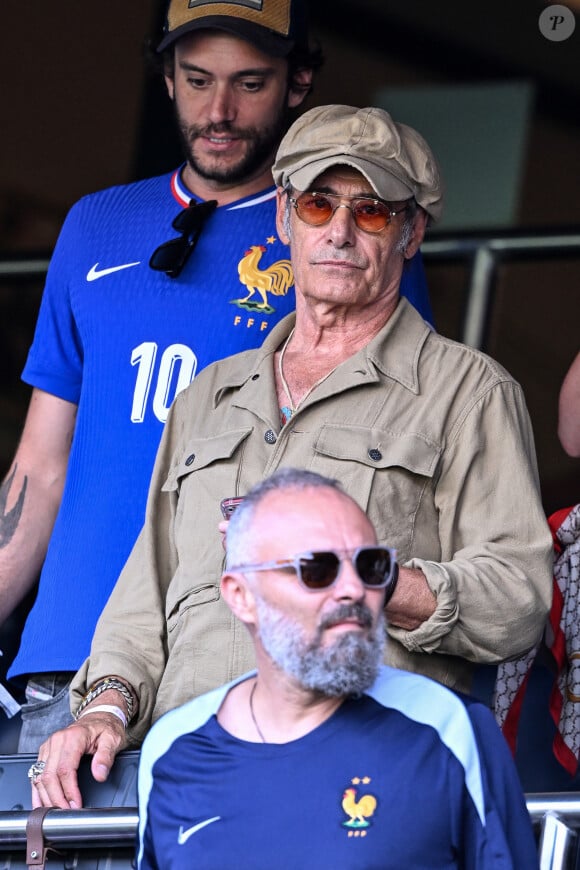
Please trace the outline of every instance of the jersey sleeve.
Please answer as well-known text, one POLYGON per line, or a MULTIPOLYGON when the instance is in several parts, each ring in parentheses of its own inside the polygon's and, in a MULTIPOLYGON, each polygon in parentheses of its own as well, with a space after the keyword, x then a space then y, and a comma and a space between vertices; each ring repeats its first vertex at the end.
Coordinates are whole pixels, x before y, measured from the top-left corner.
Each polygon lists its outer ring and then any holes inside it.
POLYGON ((430 300, 426 276, 422 256, 419 250, 410 260, 406 260, 404 266, 401 280, 400 291, 401 295, 406 297, 408 300, 431 326, 434 326, 434 320, 430 300))
POLYGON ((71 297, 79 246, 81 242, 79 227, 79 213, 83 210, 80 202, 71 209, 61 230, 48 271, 33 341, 22 375, 24 382, 67 401, 78 403, 81 389, 83 356, 81 340, 74 315, 71 297))
POLYGON ((138 870, 158 870, 158 866, 155 855, 155 852, 151 837, 151 829, 148 817, 143 831, 140 834, 137 845, 137 866, 138 870))
POLYGON ((512 860, 512 866, 518 870, 539 870, 539 855, 530 818, 517 772, 506 742, 488 708, 481 704, 464 698, 474 731, 481 761, 486 810, 486 853, 488 857, 483 866, 493 868, 504 865, 494 863, 497 855, 502 849, 502 844, 506 845, 512 860))

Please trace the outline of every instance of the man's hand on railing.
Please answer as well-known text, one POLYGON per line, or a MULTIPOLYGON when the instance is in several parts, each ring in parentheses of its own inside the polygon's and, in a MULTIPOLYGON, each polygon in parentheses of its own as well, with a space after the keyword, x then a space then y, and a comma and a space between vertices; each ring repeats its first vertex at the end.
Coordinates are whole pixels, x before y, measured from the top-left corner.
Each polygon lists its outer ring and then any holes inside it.
POLYGON ((66 728, 56 732, 39 748, 38 763, 44 762, 43 771, 32 776, 32 804, 34 808, 41 806, 50 806, 65 809, 81 809, 82 799, 78 784, 77 774, 81 759, 85 754, 94 755, 91 765, 91 772, 96 781, 103 782, 107 779, 117 753, 127 745, 124 725, 117 716, 108 712, 87 710, 86 714, 80 719, 66 728))

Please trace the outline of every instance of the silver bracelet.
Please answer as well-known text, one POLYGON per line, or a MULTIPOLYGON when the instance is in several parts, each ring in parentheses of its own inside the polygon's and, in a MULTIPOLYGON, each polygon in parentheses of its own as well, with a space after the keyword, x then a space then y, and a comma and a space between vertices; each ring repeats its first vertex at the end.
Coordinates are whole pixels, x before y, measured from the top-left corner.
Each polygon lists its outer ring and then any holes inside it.
POLYGON ((114 677, 106 677, 92 684, 89 690, 84 696, 74 715, 76 721, 82 712, 87 706, 104 692, 110 689, 113 689, 119 692, 125 700, 127 705, 127 721, 128 725, 132 721, 134 713, 134 702, 132 694, 125 684, 120 680, 114 677))
POLYGON ((106 712, 111 714, 118 718, 122 723, 125 730, 127 726, 127 717, 121 707, 114 705, 102 704, 104 705, 94 705, 96 706, 86 708, 76 715, 76 721, 78 721, 86 715, 88 714, 100 712, 106 712))

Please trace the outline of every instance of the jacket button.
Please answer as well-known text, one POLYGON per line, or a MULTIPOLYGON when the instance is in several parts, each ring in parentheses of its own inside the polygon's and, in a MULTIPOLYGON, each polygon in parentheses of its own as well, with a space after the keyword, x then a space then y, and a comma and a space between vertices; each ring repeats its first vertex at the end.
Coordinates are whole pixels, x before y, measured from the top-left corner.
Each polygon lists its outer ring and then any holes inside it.
POLYGON ((259 379, 260 374, 254 374, 251 379, 253 381, 259 379))
POLYGON ((382 454, 379 449, 374 448, 368 450, 368 456, 374 461, 378 461, 382 458, 382 454))
POLYGON ((270 429, 268 430, 267 430, 264 436, 264 440, 269 444, 275 444, 277 440, 277 438, 274 432, 270 429))
POLYGON ((185 461, 185 465, 188 466, 188 467, 192 465, 195 459, 195 454, 192 454, 187 457, 185 461))

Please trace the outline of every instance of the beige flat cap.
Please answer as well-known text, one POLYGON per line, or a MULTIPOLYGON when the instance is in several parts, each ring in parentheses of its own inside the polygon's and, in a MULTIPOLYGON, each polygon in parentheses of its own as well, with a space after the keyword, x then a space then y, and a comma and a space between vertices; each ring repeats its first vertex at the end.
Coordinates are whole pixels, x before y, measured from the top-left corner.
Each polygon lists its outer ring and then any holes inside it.
POLYGON ((430 148, 420 134, 409 126, 395 122, 386 111, 374 107, 360 108, 342 105, 328 105, 311 109, 298 118, 281 141, 272 171, 275 183, 282 187, 290 186, 301 191, 309 190, 317 177, 328 169, 338 165, 348 165, 360 171, 372 186, 379 197, 388 201, 397 201, 413 197, 434 221, 441 217, 443 202, 443 185, 438 164, 430 148))

